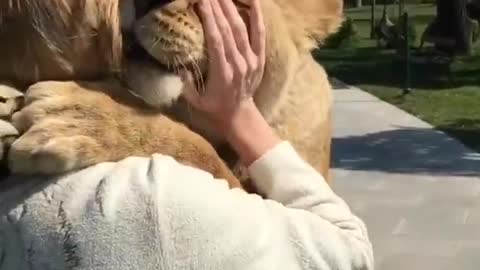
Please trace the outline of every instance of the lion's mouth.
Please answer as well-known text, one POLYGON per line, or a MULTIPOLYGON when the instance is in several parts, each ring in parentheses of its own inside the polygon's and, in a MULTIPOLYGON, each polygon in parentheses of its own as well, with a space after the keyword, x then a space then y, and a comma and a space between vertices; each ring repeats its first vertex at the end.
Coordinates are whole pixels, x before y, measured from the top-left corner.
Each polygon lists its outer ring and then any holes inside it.
POLYGON ((132 37, 128 37, 129 41, 127 42, 126 51, 127 58, 135 61, 146 62, 163 70, 165 70, 174 74, 180 74, 184 70, 190 71, 197 76, 203 77, 204 74, 199 69, 197 64, 193 61, 176 61, 173 63, 167 64, 163 63, 154 57, 142 46, 132 37))
MULTIPOLYGON (((199 52, 203 50, 197 45, 194 49, 192 55, 188 51, 191 49, 183 48, 177 44, 172 45, 170 39, 165 37, 160 34, 152 41, 146 41, 138 38, 143 31, 147 31, 141 36, 153 36, 148 32, 148 28, 144 27, 141 22, 132 32, 128 33, 127 42, 127 57, 136 61, 148 62, 152 66, 177 75, 186 70, 192 73, 198 81, 206 77, 207 71, 205 60, 197 61, 203 58, 199 52), (156 50, 151 50, 155 46, 159 46, 156 50)), ((250 7, 245 2, 245 0, 234 0, 235 4, 241 13, 250 7)), ((195 3, 189 6, 191 12, 200 18, 200 13, 198 3, 195 3)), ((189 44, 198 44, 199 40, 192 40, 189 44)))

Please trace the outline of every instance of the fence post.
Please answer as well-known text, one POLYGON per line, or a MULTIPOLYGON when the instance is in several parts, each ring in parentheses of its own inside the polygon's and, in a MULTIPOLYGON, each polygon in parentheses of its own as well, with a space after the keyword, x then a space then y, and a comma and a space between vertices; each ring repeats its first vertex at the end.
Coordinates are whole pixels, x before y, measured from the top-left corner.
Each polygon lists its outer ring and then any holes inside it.
POLYGON ((371 39, 375 39, 376 37, 375 28, 376 24, 375 19, 376 21, 375 16, 376 4, 376 0, 371 0, 371 14, 370 29, 370 37, 371 39))
POLYGON ((403 16, 403 20, 404 46, 404 69, 405 75, 404 80, 404 84, 403 95, 408 94, 411 92, 410 61, 410 54, 409 33, 409 17, 408 12, 404 12, 403 16))
POLYGON ((397 0, 398 10, 398 16, 401 17, 404 13, 404 0, 397 0))

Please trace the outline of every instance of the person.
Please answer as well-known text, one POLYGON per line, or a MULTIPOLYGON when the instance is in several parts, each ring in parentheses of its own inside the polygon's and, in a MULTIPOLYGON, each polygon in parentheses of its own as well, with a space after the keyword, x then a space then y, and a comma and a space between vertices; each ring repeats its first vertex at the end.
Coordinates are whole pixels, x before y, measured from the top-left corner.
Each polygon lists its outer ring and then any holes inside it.
POLYGON ((229 189, 225 181, 215 180, 209 173, 179 163, 170 157, 158 154, 148 158, 130 157, 118 162, 103 163, 53 179, 34 179, 20 180, 0 193, 0 270, 31 269, 209 269, 290 269, 373 269, 373 252, 365 224, 353 214, 345 202, 333 192, 320 174, 300 158, 288 141, 283 141, 276 136, 257 109, 252 98, 262 76, 265 58, 265 33, 258 0, 252 0, 250 36, 243 25, 238 26, 239 16, 231 1, 201 0, 198 7, 205 29, 210 60, 210 70, 204 95, 198 95, 187 72, 182 75, 186 83, 185 96, 195 107, 205 111, 245 163, 257 188, 265 194, 266 198, 237 189, 229 189))

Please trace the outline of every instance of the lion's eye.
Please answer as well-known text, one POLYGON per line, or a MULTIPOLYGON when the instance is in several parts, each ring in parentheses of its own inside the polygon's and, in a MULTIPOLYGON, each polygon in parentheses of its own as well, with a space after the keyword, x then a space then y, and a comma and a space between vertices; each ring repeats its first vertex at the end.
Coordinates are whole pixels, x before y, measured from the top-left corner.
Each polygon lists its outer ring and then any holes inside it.
POLYGON ((161 6, 169 3, 175 1, 173 0, 152 0, 154 1, 150 1, 150 5, 149 9, 155 6, 161 6))
POLYGON ((143 16, 151 10, 156 7, 159 7, 165 5, 174 1, 175 0, 135 0, 136 17, 139 18, 143 16))

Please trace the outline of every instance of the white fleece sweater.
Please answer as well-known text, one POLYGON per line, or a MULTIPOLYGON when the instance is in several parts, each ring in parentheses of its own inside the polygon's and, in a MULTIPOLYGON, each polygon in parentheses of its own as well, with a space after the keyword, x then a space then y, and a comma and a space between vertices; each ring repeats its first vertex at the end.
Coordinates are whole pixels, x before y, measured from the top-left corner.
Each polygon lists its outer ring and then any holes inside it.
POLYGON ((247 270, 346 269, 373 269, 372 248, 364 223, 351 213, 344 201, 335 195, 320 175, 300 158, 288 142, 283 142, 250 166, 249 170, 259 189, 267 195, 268 200, 237 190, 229 190, 225 182, 213 179, 210 174, 178 163, 168 156, 154 155, 150 158, 131 157, 117 163, 104 163, 55 179, 13 179, 17 182, 0 188, 0 270, 47 269, 95 269, 108 270, 137 269, 145 270, 156 269, 247 270))

